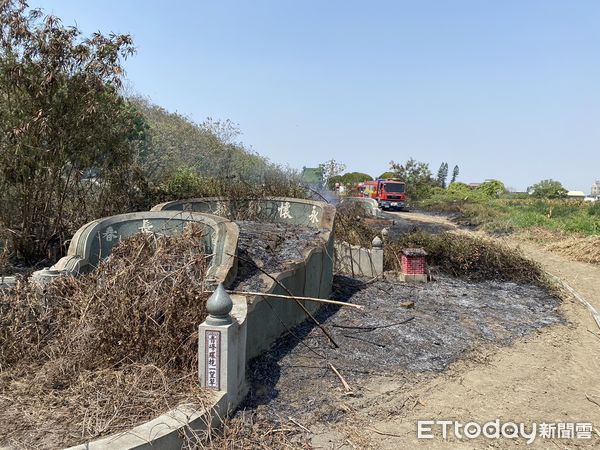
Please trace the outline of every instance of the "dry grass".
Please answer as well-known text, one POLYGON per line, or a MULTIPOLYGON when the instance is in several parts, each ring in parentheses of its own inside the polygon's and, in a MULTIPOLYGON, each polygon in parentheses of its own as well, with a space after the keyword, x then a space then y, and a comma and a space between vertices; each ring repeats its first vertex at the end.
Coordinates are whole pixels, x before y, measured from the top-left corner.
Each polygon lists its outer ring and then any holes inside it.
MULTIPOLYGON (((544 286, 548 286, 543 273, 538 264, 528 259, 519 251, 488 239, 463 234, 447 233, 433 234, 422 230, 403 234, 385 244, 384 270, 400 271, 400 257, 402 248, 422 247, 430 254, 427 258, 428 264, 449 275, 471 280, 491 280, 535 283, 544 286)), ((373 237, 380 233, 380 227, 369 226, 369 219, 360 214, 359 209, 350 209, 336 215, 335 239, 370 248, 373 237)))
POLYGON ((0 224, 0 276, 5 276, 11 274, 12 268, 10 262, 10 257, 9 253, 8 248, 5 243, 7 242, 8 237, 8 233, 3 229, 0 224))
POLYGON ((534 241, 546 250, 563 255, 572 260, 594 264, 600 264, 600 236, 575 234, 549 230, 541 228, 524 231, 520 236, 524 239, 534 241))
POLYGON ((421 231, 417 231, 403 235, 397 240, 389 243, 386 247, 384 266, 386 270, 399 270, 401 249, 411 247, 423 247, 429 254, 427 258, 429 264, 435 266, 441 271, 452 276, 478 281, 483 280, 507 281, 529 283, 546 286, 545 278, 542 270, 537 263, 525 257, 520 251, 487 239, 462 234, 450 233, 432 234, 421 231))
POLYGON ((254 412, 241 411, 238 415, 225 421, 222 429, 209 436, 199 447, 205 449, 234 450, 261 449, 269 450, 278 449, 307 449, 312 448, 306 430, 301 428, 300 423, 284 419, 265 418, 261 414, 254 412))
POLYGON ((204 278, 207 265, 201 228, 190 226, 181 235, 169 237, 139 234, 120 244, 95 272, 85 276, 58 278, 42 292, 27 284, 21 284, 16 289, 0 292, 0 445, 47 448, 73 444, 130 428, 172 408, 181 402, 200 401, 203 396, 197 381, 197 326, 205 317, 205 303, 208 295, 205 291, 204 278))
POLYGON ((373 239, 378 232, 368 224, 368 219, 373 217, 368 215, 364 208, 360 205, 355 203, 347 203, 339 207, 336 212, 335 221, 335 239, 341 241, 349 243, 353 245, 359 245, 365 247, 370 248, 373 239))

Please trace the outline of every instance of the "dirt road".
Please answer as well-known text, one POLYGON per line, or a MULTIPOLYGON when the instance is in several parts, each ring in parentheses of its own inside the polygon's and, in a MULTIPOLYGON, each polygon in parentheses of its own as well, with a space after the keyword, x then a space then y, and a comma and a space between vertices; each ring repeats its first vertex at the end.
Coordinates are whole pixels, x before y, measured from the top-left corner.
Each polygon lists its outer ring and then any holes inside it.
MULTIPOLYGON (((354 412, 343 428, 315 436, 312 443, 331 448, 332 444, 343 442, 361 447, 367 443, 374 448, 393 449, 411 447, 442 448, 451 443, 453 448, 496 447, 501 448, 526 446, 524 439, 456 439, 451 432, 447 442, 441 438, 441 428, 434 428, 434 440, 417 440, 417 420, 457 420, 463 423, 473 421, 482 423, 496 419, 502 422, 524 422, 528 427, 533 423, 585 422, 593 424, 592 438, 568 440, 556 437, 552 439, 536 439, 532 447, 549 448, 597 447, 600 443, 600 359, 600 331, 584 306, 574 299, 563 301, 561 310, 570 325, 555 325, 520 341, 512 347, 483 349, 473 358, 457 362, 445 373, 433 379, 420 383, 408 390, 403 380, 388 378, 373 380, 371 391, 361 399, 343 401, 354 412)), ((540 262, 546 270, 564 279, 598 309, 600 305, 600 267, 573 262, 528 245, 523 247, 526 254, 540 262)), ((411 212, 398 214, 404 219, 419 222, 436 222, 453 225, 444 218, 411 212)))

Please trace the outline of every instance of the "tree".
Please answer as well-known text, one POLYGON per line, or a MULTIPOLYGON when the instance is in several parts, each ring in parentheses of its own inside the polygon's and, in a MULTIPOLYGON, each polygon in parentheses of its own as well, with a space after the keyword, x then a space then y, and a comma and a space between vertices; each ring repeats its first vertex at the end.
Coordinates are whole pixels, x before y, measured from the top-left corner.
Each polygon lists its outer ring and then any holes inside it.
POLYGON ((123 74, 122 61, 135 52, 130 35, 103 35, 97 32, 84 40, 76 27, 65 27, 57 17, 43 15, 40 10, 29 10, 25 0, 0 0, 0 203, 0 226, 10 230, 8 246, 13 254, 31 262, 45 257, 85 221, 124 210, 132 200, 138 172, 135 168, 135 157, 141 152, 145 136, 144 121, 133 106, 119 95, 123 74), (98 175, 92 179, 85 175, 91 173, 98 175))
POLYGON ((380 179, 390 179, 395 177, 396 175, 396 173, 391 171, 386 171, 377 178, 380 179))
POLYGON ((240 134, 239 128, 229 120, 218 121, 208 118, 202 124, 197 124, 187 117, 176 113, 171 113, 143 98, 135 97, 130 100, 142 114, 148 126, 146 147, 140 158, 140 162, 147 177, 154 183, 164 182, 179 173, 183 169, 192 169, 204 177, 229 177, 233 175, 249 183, 263 182, 268 172, 279 170, 265 158, 246 148, 237 140, 240 134))
POLYGON ((357 185, 359 183, 366 181, 372 181, 372 177, 366 173, 354 172, 350 172, 342 175, 337 175, 329 178, 328 183, 328 188, 333 189, 336 183, 340 183, 342 185, 350 187, 357 185))
POLYGON ((554 180, 550 179, 545 179, 527 188, 527 192, 533 196, 539 198, 543 198, 556 199, 565 198, 568 192, 559 181, 554 180))
POLYGON ((449 185, 447 189, 447 193, 455 197, 463 199, 467 198, 471 196, 473 192, 467 184, 459 182, 454 182, 449 185))
POLYGON ((394 178, 397 178, 406 183, 407 195, 412 199, 417 199, 426 198, 430 196, 433 188, 436 184, 431 172, 427 163, 419 162, 411 157, 404 165, 396 163, 393 161, 390 162, 390 169, 394 174, 394 178))
POLYGON ((439 186, 445 189, 446 188, 446 184, 448 173, 448 164, 445 162, 443 162, 438 170, 437 175, 437 182, 439 186))
POLYGON ((455 165, 453 171, 451 180, 450 184, 455 183, 457 178, 459 174, 459 166, 457 165, 455 165))
POLYGON ((480 185, 476 190, 481 193, 487 197, 493 198, 497 198, 501 195, 506 192, 506 188, 502 182, 498 180, 487 180, 480 185))
POLYGON ((330 178, 334 176, 339 175, 345 170, 346 166, 345 164, 336 161, 332 159, 323 163, 318 166, 323 179, 323 185, 327 186, 330 178))

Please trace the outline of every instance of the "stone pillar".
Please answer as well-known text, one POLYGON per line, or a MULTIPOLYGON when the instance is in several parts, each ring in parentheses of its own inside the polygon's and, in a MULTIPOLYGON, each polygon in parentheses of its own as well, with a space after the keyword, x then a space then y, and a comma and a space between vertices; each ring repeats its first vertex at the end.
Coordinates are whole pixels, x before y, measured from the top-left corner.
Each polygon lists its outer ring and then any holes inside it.
POLYGON ((228 405, 233 408, 242 400, 246 392, 245 374, 246 354, 246 327, 241 325, 230 314, 233 308, 233 302, 230 296, 225 290, 221 282, 207 301, 208 318, 199 326, 199 376, 201 386, 206 389, 226 392, 228 405))
POLYGON ((378 276, 383 274, 383 265, 384 261, 383 252, 384 252, 382 239, 377 236, 376 235, 372 242, 371 257, 371 262, 373 270, 373 276, 378 276))
POLYGON ((30 279, 33 284, 39 288, 42 289, 48 284, 55 279, 66 274, 66 272, 61 270, 57 270, 47 267, 43 269, 33 272, 33 273, 30 279))

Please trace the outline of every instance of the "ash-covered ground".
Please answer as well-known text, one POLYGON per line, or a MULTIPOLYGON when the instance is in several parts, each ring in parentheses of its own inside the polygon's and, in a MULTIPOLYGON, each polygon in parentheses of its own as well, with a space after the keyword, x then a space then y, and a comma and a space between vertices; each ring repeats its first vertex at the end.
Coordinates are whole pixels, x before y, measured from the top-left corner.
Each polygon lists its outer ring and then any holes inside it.
POLYGON ((259 417, 276 422, 282 417, 300 418, 303 424, 335 422, 342 413, 335 405, 341 383, 328 365, 333 364, 350 384, 356 396, 360 396, 362 389, 381 376, 413 378, 420 374, 433 374, 444 370, 455 360, 469 356, 470 351, 483 344, 506 345, 545 326, 563 322, 558 310, 558 300, 542 289, 534 286, 489 281, 475 283, 442 276, 427 284, 411 284, 386 281, 370 282, 336 276, 334 298, 366 306, 363 310, 327 307, 320 310, 318 318, 330 331, 340 348, 334 349, 319 329, 307 321, 277 342, 271 350, 251 362, 248 371, 250 392, 241 410, 254 411, 259 417), (400 307, 401 302, 414 302, 411 308, 400 307))
POLYGON ((235 221, 239 228, 238 255, 238 268, 237 277, 231 289, 254 291, 264 288, 261 278, 262 273, 256 266, 271 274, 283 271, 293 262, 304 260, 303 252, 310 247, 320 247, 326 244, 319 235, 325 230, 299 226, 249 221, 235 221))

